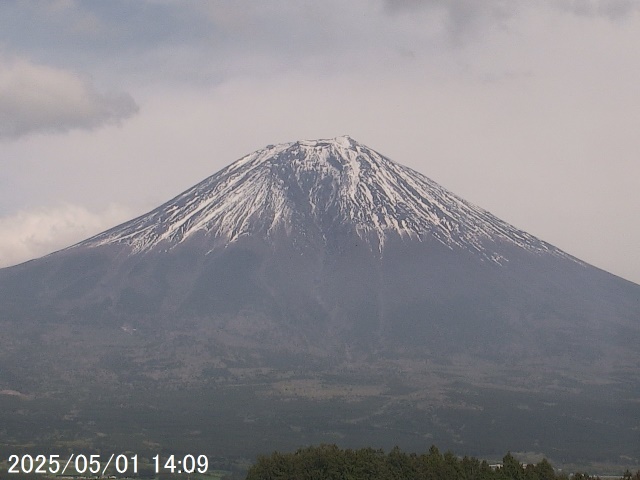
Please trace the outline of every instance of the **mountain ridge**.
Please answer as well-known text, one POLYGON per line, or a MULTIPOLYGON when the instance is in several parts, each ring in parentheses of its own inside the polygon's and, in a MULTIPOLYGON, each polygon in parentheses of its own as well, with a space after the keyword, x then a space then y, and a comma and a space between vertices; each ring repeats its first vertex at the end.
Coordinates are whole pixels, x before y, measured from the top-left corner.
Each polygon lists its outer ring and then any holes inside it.
POLYGON ((429 235, 449 248, 459 247, 474 250, 485 258, 498 263, 505 260, 491 243, 507 242, 537 253, 547 253, 579 261, 557 248, 499 219, 485 210, 464 200, 418 172, 399 164, 346 136, 330 139, 293 142, 270 146, 245 156, 150 212, 79 243, 82 247, 126 243, 135 252, 143 252, 164 243, 169 249, 200 231, 229 244, 242 235, 260 234, 269 237, 274 230, 284 229, 289 236, 294 228, 304 235, 319 234, 323 241, 335 230, 351 228, 357 236, 382 253, 386 238, 392 234, 401 238, 412 237, 420 241, 429 235))

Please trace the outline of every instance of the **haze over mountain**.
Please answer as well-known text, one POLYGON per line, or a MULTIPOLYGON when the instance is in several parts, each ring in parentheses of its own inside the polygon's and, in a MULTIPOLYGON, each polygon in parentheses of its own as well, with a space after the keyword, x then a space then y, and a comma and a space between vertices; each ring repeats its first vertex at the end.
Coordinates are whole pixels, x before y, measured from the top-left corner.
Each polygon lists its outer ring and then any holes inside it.
POLYGON ((543 453, 560 462, 602 462, 637 465, 640 458, 640 352, 640 287, 589 265, 456 196, 428 178, 345 136, 332 139, 272 145, 242 158, 149 213, 46 257, 0 271, 0 320, 5 334, 0 341, 0 390, 16 393, 0 395, 7 427, 0 434, 0 444, 53 442, 70 435, 88 448, 110 449, 159 447, 183 450, 208 448, 210 454, 237 457, 319 441, 424 449, 434 443, 475 455, 502 455, 507 449, 543 453), (35 417, 56 426, 24 433, 25 422, 35 425, 35 417), (95 403, 95 390, 106 400, 95 403))

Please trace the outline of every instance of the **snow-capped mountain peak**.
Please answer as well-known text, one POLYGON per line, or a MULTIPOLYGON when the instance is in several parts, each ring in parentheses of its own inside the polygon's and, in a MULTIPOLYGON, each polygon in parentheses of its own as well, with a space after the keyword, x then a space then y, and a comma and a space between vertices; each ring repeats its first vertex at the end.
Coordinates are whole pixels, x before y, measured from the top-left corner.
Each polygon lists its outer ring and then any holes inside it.
POLYGON ((418 172, 394 162, 348 136, 330 139, 302 141, 269 146, 245 156, 149 213, 85 241, 81 245, 127 244, 136 252, 144 252, 159 246, 170 249, 197 234, 204 234, 216 241, 233 242, 243 235, 260 235, 267 239, 282 231, 287 235, 317 236, 325 241, 337 234, 352 233, 363 239, 375 250, 382 252, 387 239, 391 236, 421 241, 430 236, 448 247, 468 249, 499 263, 505 261, 497 245, 504 242, 535 252, 566 256, 563 252, 506 223, 484 210, 460 198, 418 172))

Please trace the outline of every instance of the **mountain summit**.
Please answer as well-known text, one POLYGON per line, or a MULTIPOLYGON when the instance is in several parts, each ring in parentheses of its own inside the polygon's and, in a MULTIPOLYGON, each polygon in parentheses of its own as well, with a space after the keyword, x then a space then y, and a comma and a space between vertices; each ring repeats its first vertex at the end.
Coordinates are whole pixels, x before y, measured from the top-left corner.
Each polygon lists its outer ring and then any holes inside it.
POLYGON ((508 244, 534 252, 566 257, 565 253, 508 224, 482 209, 460 198, 418 172, 394 162, 348 136, 333 139, 296 142, 269 146, 242 158, 149 213, 83 242, 84 246, 123 244, 130 246, 135 253, 157 248, 171 248, 198 234, 204 234, 216 243, 230 243, 244 235, 272 238, 281 234, 326 244, 338 235, 353 234, 378 251, 382 251, 386 239, 393 237, 422 241, 429 236, 451 249, 458 248, 470 250, 498 263, 504 260, 499 244, 508 244))
POLYGON ((347 137, 272 145, 242 158, 149 213, 46 257, 0 271, 0 446, 34 445, 34 452, 69 448, 68 439, 82 450, 147 452, 149 459, 159 451, 194 452, 237 458, 319 442, 423 450, 433 443, 477 456, 501 456, 508 450, 545 454, 557 463, 624 462, 635 469, 640 461, 638 401, 640 393, 640 287, 589 265, 478 208, 420 174, 347 137))

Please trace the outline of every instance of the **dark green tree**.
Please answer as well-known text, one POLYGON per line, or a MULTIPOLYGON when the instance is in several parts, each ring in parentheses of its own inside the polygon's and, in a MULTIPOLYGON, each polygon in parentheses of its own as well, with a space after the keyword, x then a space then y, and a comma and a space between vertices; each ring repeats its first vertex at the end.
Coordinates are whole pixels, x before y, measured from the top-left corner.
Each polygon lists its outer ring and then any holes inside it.
POLYGON ((535 467, 536 472, 539 480, 556 480, 556 475, 554 470, 550 462, 546 459, 542 459, 535 467))
POLYGON ((524 470, 520 462, 509 452, 503 457, 503 465, 501 470, 505 477, 509 480, 524 480, 525 476, 524 474, 524 470))

